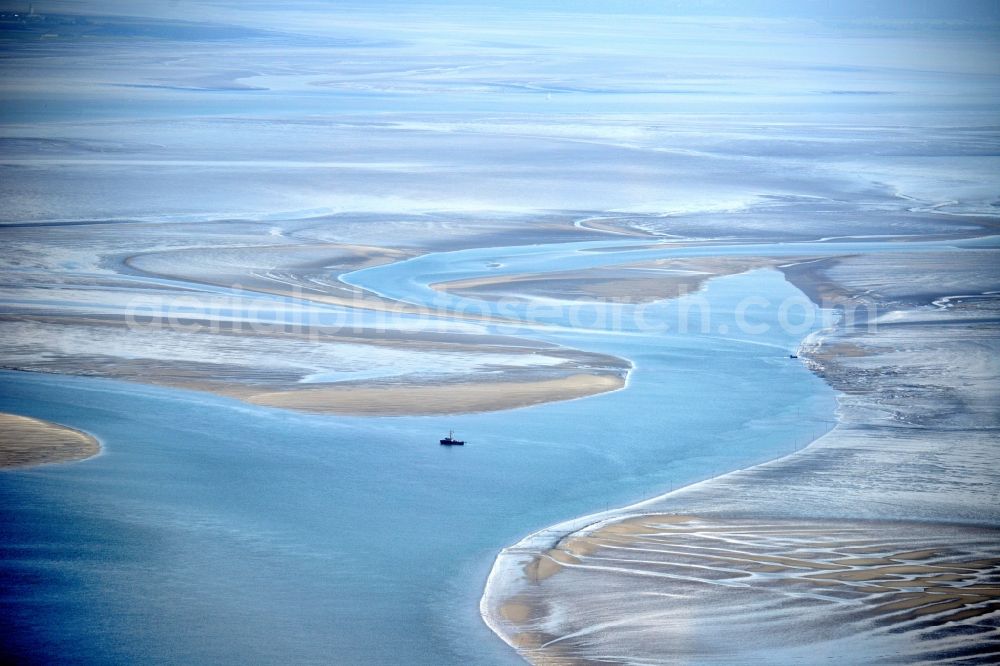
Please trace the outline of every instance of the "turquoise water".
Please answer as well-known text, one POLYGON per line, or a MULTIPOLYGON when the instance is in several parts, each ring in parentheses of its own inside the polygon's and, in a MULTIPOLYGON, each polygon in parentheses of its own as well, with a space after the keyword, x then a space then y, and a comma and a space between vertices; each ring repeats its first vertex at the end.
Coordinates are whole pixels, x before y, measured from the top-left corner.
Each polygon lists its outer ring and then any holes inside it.
MULTIPOLYGON (((554 342, 625 357, 635 364, 627 389, 591 398, 504 412, 447 417, 357 418, 306 415, 255 407, 207 395, 104 380, 5 372, 0 387, 0 410, 49 419, 94 433, 105 446, 104 454, 88 461, 4 473, 0 480, 4 520, 2 616, 15 653, 64 655, 66 662, 352 663, 517 663, 515 656, 479 621, 478 600, 496 552, 531 532, 571 517, 627 503, 726 471, 772 458, 804 445, 833 419, 834 394, 800 364, 786 357, 806 332, 782 330, 775 307, 753 309, 752 323, 769 325, 766 334, 736 335, 735 306, 749 293, 777 302, 802 296, 775 271, 763 270, 711 281, 685 315, 685 298, 652 311, 667 321, 701 317, 707 303, 711 329, 583 332, 551 326, 533 333, 554 342), (439 447, 436 440, 450 427, 470 443, 462 449, 439 447)), ((424 281, 416 262, 409 264, 413 285, 424 281)))

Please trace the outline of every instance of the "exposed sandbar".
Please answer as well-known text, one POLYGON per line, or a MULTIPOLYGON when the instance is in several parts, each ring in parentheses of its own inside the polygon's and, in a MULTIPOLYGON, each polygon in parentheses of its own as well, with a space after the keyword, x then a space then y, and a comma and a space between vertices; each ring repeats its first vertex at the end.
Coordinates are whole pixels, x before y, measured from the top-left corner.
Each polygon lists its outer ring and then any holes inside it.
POLYGON ((1000 590, 991 582, 1000 571, 996 529, 911 523, 787 519, 727 519, 671 514, 646 514, 614 520, 571 534, 538 555, 522 554, 522 576, 510 595, 489 610, 492 624, 532 663, 584 664, 599 655, 618 657, 612 663, 629 662, 629 655, 642 655, 642 663, 700 662, 732 664, 759 652, 782 662, 813 642, 861 640, 882 646, 881 637, 914 628, 949 627, 913 650, 929 653, 963 634, 989 629, 984 617, 1000 610, 1000 590), (866 541, 879 558, 844 558, 858 541, 866 541), (935 542, 933 553, 913 549, 914 544, 935 542))
POLYGON ((98 441, 93 437, 75 429, 38 419, 6 413, 0 413, 0 468, 24 467, 46 463, 64 462, 80 460, 96 455, 100 449, 98 441))
POLYGON ((273 392, 251 393, 237 392, 238 397, 254 404, 313 412, 366 416, 428 415, 494 411, 586 397, 619 389, 625 385, 624 377, 614 374, 597 374, 579 373, 560 378, 534 381, 497 382, 488 381, 424 385, 373 386, 363 387, 328 385, 316 388, 289 389, 273 392))
POLYGON ((381 298, 340 281, 339 276, 345 273, 408 258, 415 254, 389 248, 347 244, 317 243, 315 244, 182 249, 138 254, 125 258, 124 264, 134 270, 153 276, 308 300, 321 303, 365 309, 398 312, 417 311, 415 307, 381 298))
POLYGON ((1000 653, 994 622, 1000 607, 995 581, 1000 574, 1000 514, 995 500, 1000 474, 995 465, 1000 393, 1000 303, 988 296, 1000 289, 995 253, 923 254, 917 263, 907 254, 859 255, 781 265, 789 279, 819 302, 844 309, 836 328, 807 338, 798 354, 839 392, 839 426, 800 453, 675 491, 583 528, 587 517, 534 534, 500 554, 481 607, 490 626, 533 663, 758 663, 810 663, 829 657, 841 663, 873 663, 886 654, 902 664, 965 659, 972 663, 1000 653))
POLYGON ((432 284, 432 288, 464 297, 485 300, 497 300, 505 298, 545 297, 571 301, 610 301, 624 303, 643 303, 680 297, 698 290, 709 279, 720 276, 735 274, 758 268, 775 266, 782 262, 776 259, 763 257, 696 257, 692 258, 669 258, 576 270, 545 273, 521 273, 451 281, 432 284))
POLYGON ((238 322, 219 322, 195 319, 131 327, 124 318, 90 316, 68 317, 38 315, 0 318, 0 331, 7 339, 6 369, 95 376, 215 393, 258 404, 317 412, 368 415, 440 414, 498 410, 589 396, 621 388, 632 364, 621 358, 504 336, 382 331, 370 332, 317 327, 306 330, 257 330, 238 322))

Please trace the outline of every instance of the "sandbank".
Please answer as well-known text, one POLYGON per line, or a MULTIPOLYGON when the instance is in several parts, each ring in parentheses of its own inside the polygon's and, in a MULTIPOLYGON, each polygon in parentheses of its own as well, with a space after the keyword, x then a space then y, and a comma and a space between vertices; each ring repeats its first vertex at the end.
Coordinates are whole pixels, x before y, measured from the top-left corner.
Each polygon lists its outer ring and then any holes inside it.
POLYGON ((636 506, 540 531, 500 553, 481 605, 486 622, 530 663, 665 662, 750 663, 760 659, 802 664, 826 653, 856 664, 884 654, 906 663, 980 657, 998 652, 992 621, 1000 610, 996 579, 1000 572, 1000 533, 995 499, 1000 473, 995 466, 1000 338, 995 300, 948 298, 949 291, 931 292, 924 266, 950 267, 942 287, 973 283, 991 291, 986 261, 927 256, 915 263, 903 254, 878 256, 882 273, 873 270, 871 258, 850 256, 780 265, 787 278, 818 302, 846 311, 834 328, 807 338, 797 354, 838 392, 838 426, 806 449, 778 460, 693 485, 636 506), (518 613, 499 613, 502 602, 516 599, 518 613))
POLYGON ((541 297, 573 301, 606 301, 638 304, 680 297, 698 290, 711 278, 739 273, 758 268, 776 266, 783 262, 773 258, 761 257, 694 257, 690 258, 669 258, 596 267, 587 269, 546 273, 521 273, 442 282, 430 285, 434 289, 464 297, 484 300, 517 299, 541 297))
POLYGON ((990 583, 1000 572, 996 529, 949 525, 949 539, 940 539, 933 524, 771 518, 735 519, 669 514, 645 514, 602 522, 563 538, 542 553, 521 553, 521 576, 514 595, 489 611, 491 624, 531 663, 588 664, 595 654, 612 655, 625 644, 645 662, 703 660, 713 663, 738 658, 732 642, 748 650, 774 647, 768 631, 812 637, 877 640, 877 634, 905 632, 915 621, 966 632, 978 626, 979 618, 1000 611, 1000 589, 990 583), (677 641, 679 629, 695 634, 726 625, 727 641, 677 641), (858 538, 877 543, 878 558, 844 558, 858 538), (939 541, 932 553, 911 547, 926 540, 939 541), (994 557, 975 559, 981 553, 994 553, 994 557))
POLYGON ((78 430, 43 420, 6 413, 0 413, 0 468, 10 468, 23 467, 47 463, 64 462, 81 460, 96 455, 100 450, 100 445, 95 438, 78 430))
POLYGON ((584 397, 622 388, 631 365, 623 359, 509 336, 311 327, 307 329, 256 327, 244 323, 195 319, 131 324, 126 318, 89 315, 72 317, 49 315, 0 316, 0 330, 11 340, 31 340, 9 351, 5 369, 102 377, 219 394, 262 405, 326 413, 392 416, 490 411, 584 397), (367 373, 358 371, 358 364, 343 359, 368 359, 367 373), (72 354, 65 351, 64 339, 73 341, 72 354))
POLYGON ((429 415, 495 411, 585 397, 616 390, 625 386, 625 379, 622 375, 577 373, 566 377, 534 381, 492 382, 462 382, 433 385, 370 386, 366 387, 328 385, 316 388, 304 388, 260 393, 236 392, 237 397, 254 404, 313 412, 365 416, 429 415))
POLYGON ((387 248, 352 244, 317 243, 304 245, 269 245, 215 248, 198 248, 152 252, 128 256, 122 261, 125 267, 145 275, 314 301, 320 303, 363 309, 396 312, 416 312, 418 308, 382 298, 351 286, 339 280, 341 274, 408 258, 416 253, 387 248))

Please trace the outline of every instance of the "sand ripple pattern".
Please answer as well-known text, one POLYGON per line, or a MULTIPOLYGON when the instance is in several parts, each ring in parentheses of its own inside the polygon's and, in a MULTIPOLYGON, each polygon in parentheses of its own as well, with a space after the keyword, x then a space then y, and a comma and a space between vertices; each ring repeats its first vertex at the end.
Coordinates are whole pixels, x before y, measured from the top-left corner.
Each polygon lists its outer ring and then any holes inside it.
POLYGON ((503 635, 534 663, 759 663, 981 663, 1000 653, 1000 530, 924 523, 781 520, 728 520, 657 514, 618 520, 566 536, 554 547, 538 555, 525 554, 519 592, 504 599, 492 614, 503 635))

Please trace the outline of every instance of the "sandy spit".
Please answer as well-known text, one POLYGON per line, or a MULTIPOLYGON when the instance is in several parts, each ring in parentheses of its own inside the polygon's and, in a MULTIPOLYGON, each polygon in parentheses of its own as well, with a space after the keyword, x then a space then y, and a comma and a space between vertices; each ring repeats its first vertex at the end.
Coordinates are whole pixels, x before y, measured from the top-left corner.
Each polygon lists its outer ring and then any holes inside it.
POLYGON ((329 386, 258 393, 240 396, 244 400, 254 404, 313 412, 366 416, 428 415, 494 411, 523 407, 544 403, 585 397, 624 388, 625 379, 619 375, 579 373, 565 377, 536 381, 452 383, 436 385, 406 385, 375 387, 329 386))
POLYGON ((6 413, 0 413, 0 468, 16 468, 48 463, 74 461, 92 457, 100 451, 100 445, 94 437, 74 429, 47 421, 6 413))

